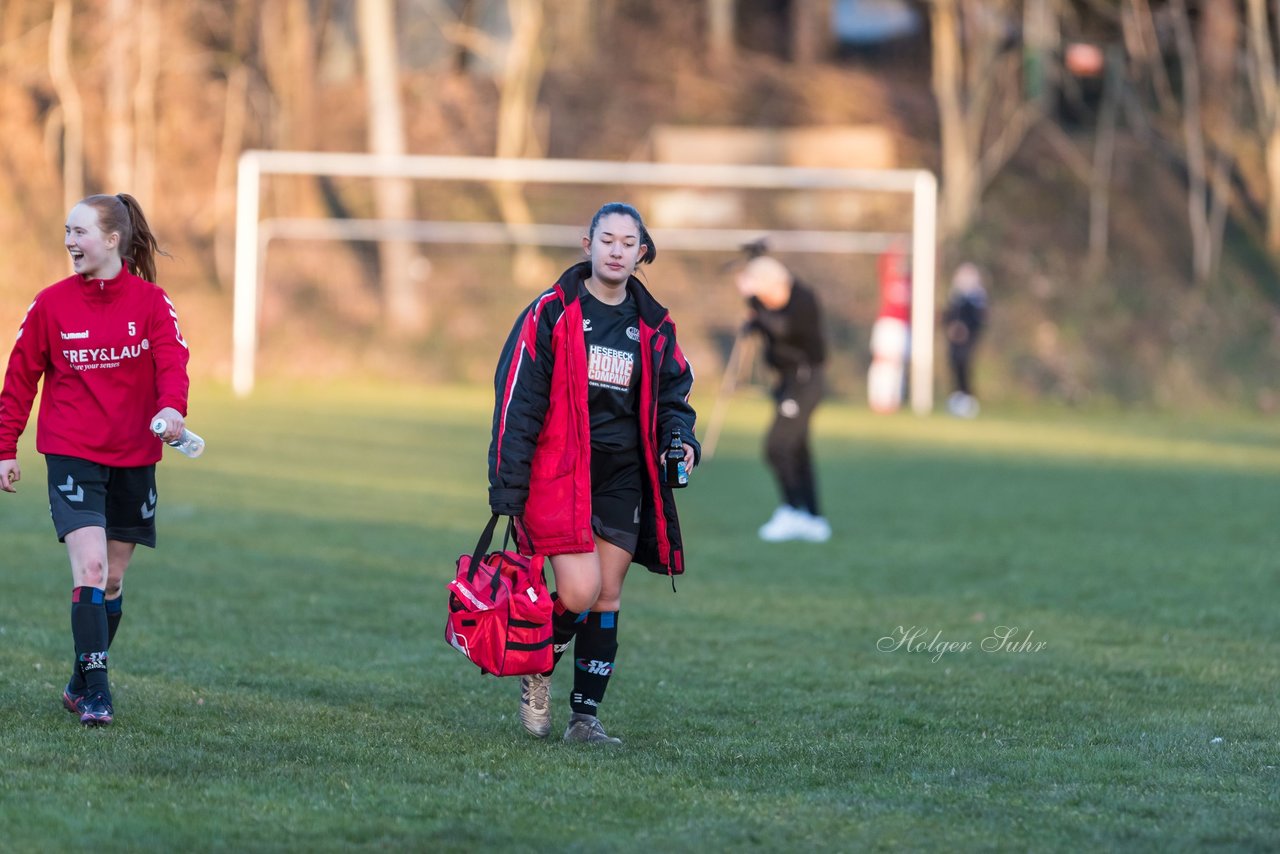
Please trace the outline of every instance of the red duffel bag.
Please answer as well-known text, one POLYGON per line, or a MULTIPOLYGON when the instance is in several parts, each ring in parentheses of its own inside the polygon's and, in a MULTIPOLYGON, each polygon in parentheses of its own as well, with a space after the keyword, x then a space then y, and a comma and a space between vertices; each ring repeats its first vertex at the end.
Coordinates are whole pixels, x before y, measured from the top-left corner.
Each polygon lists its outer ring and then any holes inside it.
POLYGON ((461 554, 457 560, 455 578, 449 582, 449 608, 445 634, 446 641, 486 673, 500 676, 525 675, 546 672, 553 667, 552 624, 553 604, 545 582, 542 556, 525 557, 507 549, 515 519, 509 519, 502 551, 487 552, 500 515, 494 513, 480 537, 473 554, 461 554))

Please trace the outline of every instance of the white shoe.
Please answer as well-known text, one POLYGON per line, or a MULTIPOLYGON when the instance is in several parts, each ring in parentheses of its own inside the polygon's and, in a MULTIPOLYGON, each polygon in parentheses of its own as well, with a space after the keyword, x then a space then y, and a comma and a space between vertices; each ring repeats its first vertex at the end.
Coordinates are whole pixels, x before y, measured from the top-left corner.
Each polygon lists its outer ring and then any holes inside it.
POLYGON ((781 505, 775 511, 771 518, 759 529, 758 534, 761 539, 767 542, 780 542, 798 538, 804 528, 804 517, 808 514, 788 505, 781 505))
POLYGON ((829 522, 823 517, 803 513, 803 524, 799 538, 810 542, 827 542, 831 536, 831 528, 829 522))
POLYGON ((970 419, 978 415, 980 407, 976 397, 958 391, 951 394, 948 400, 948 410, 953 416, 970 419))
POLYGON ((521 676, 521 697, 519 715, 522 724, 527 731, 538 738, 545 738, 551 730, 550 689, 551 676, 542 674, 521 676))
POLYGON ((608 735, 597 717, 578 713, 572 713, 569 725, 566 730, 563 739, 567 743, 575 743, 617 745, 622 745, 621 739, 608 735))

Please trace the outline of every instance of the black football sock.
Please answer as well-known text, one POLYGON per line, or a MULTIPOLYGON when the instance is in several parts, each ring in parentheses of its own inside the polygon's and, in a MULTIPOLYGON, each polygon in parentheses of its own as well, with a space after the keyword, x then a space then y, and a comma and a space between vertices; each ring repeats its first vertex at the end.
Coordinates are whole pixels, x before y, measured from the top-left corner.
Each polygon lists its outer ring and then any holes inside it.
POLYGON ((574 686, 570 701, 572 712, 595 716, 602 701, 613 669, 618 646, 617 611, 591 612, 579 631, 575 643, 574 686))
POLYGON ((84 693, 100 692, 110 695, 107 671, 108 622, 104 601, 105 595, 103 590, 97 588, 82 586, 73 589, 71 615, 72 631, 78 671, 84 683, 84 693))
POLYGON ((72 596, 71 617, 72 621, 73 639, 77 653, 73 661, 72 673, 66 689, 68 693, 80 695, 85 693, 86 685, 79 661, 79 646, 78 635, 76 634, 77 594, 81 588, 74 588, 72 596))
POLYGON ((104 603, 107 617, 108 635, 107 645, 109 650, 118 630, 122 618, 122 614, 123 594, 114 599, 106 599, 104 603))
MULTIPOLYGON (((554 591, 551 595, 553 600, 553 649, 554 659, 553 670, 574 637, 585 623, 588 612, 579 613, 568 610, 562 603, 554 591)), ((545 675, 551 675, 549 670, 545 675)))

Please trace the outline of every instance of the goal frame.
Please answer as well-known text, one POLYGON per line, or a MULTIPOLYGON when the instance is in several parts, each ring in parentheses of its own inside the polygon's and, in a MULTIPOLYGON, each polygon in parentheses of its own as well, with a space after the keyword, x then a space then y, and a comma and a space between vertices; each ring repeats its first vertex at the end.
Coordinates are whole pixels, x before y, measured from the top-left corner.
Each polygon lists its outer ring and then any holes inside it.
MULTIPOLYGON (((844 169, 722 164, 689 164, 569 159, 537 159, 257 150, 247 150, 238 158, 232 344, 232 390, 240 398, 253 392, 258 341, 258 311, 266 246, 273 238, 442 240, 452 242, 576 245, 581 227, 538 224, 519 226, 501 223, 299 219, 260 219, 261 178, 271 175, 377 178, 503 183, 588 184, 712 189, 861 190, 908 194, 912 199, 911 249, 912 271, 910 406, 918 415, 932 412, 934 393, 934 330, 937 241, 937 179, 924 169, 844 169)), ((898 235, 844 231, 769 230, 769 247, 776 251, 879 252, 898 235)), ((761 235, 761 229, 652 229, 664 246, 680 249, 734 249, 761 235)))

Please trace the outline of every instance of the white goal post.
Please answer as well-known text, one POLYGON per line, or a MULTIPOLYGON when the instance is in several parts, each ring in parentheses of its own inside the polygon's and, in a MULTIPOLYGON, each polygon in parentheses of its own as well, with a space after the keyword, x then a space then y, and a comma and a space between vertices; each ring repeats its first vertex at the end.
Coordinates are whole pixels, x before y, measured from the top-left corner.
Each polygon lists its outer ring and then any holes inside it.
MULTIPOLYGON (((576 246, 582 227, 542 224, 518 226, 503 223, 298 219, 260 219, 261 178, 266 175, 428 179, 446 181, 616 185, 693 188, 799 190, 864 190, 906 194, 912 197, 911 253, 912 287, 910 402, 915 413, 927 414, 933 407, 937 183, 931 171, 911 169, 881 170, 811 168, 753 165, 718 165, 555 159, 534 159, 249 150, 240 156, 237 186, 232 372, 234 394, 244 398, 253 390, 257 347, 259 294, 267 245, 273 238, 367 240, 394 238, 455 243, 498 243, 576 246)), ((896 235, 845 231, 796 230, 767 231, 770 251, 876 253, 888 247, 896 235)), ((654 228, 655 239, 665 248, 697 250, 734 250, 763 235, 761 229, 654 228)))

